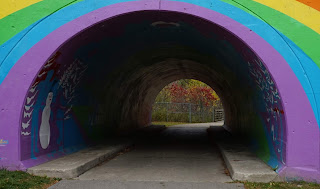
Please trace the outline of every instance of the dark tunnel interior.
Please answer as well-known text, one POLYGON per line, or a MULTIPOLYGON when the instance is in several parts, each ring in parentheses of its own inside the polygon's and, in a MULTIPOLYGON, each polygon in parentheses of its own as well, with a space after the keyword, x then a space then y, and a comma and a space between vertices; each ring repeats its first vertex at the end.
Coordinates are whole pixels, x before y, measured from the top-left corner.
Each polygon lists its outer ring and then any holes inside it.
MULTIPOLYGON (((163 87, 172 82, 181 79, 194 79, 204 82, 214 89, 222 100, 225 113, 225 126, 242 137, 252 145, 253 149, 263 160, 271 165, 276 162, 284 159, 285 152, 275 153, 274 146, 283 145, 283 141, 273 140, 271 135, 266 133, 266 125, 272 122, 276 135, 283 135, 285 121, 283 115, 273 117, 274 111, 268 109, 268 103, 277 103, 279 108, 283 106, 279 94, 268 95, 268 90, 277 91, 277 87, 271 75, 257 54, 247 45, 230 31, 212 22, 187 14, 163 11, 141 11, 118 16, 93 25, 75 36, 60 47, 44 64, 29 90, 37 89, 38 100, 34 105, 34 112, 40 112, 44 106, 51 106, 50 126, 52 125, 49 148, 43 149, 40 145, 35 143, 31 150, 31 156, 35 157, 61 149, 73 148, 90 143, 99 141, 115 133, 128 132, 137 128, 150 126, 152 107, 156 97, 163 87)), ((30 156, 30 149, 21 152, 22 160, 30 156)), ((33 122, 33 127, 36 131, 38 122, 33 122)), ((22 122, 28 122, 27 118, 22 118, 22 122)), ((33 136, 35 141, 38 136, 33 136)))

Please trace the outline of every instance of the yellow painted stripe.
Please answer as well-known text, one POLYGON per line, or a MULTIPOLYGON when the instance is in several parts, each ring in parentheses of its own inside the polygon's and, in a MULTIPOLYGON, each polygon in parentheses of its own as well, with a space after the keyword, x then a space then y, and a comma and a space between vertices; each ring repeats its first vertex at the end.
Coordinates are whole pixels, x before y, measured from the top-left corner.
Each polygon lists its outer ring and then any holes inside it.
POLYGON ((309 6, 319 11, 320 11, 320 1, 318 0, 296 0, 307 5, 308 6, 309 6))
POLYGON ((291 17, 294 19, 307 26, 316 32, 320 34, 320 12, 313 8, 306 5, 295 0, 253 0, 261 4, 265 5, 291 17))
POLYGON ((17 11, 29 6, 38 2, 43 1, 41 0, 0 0, 0 19, 1 19, 17 11))

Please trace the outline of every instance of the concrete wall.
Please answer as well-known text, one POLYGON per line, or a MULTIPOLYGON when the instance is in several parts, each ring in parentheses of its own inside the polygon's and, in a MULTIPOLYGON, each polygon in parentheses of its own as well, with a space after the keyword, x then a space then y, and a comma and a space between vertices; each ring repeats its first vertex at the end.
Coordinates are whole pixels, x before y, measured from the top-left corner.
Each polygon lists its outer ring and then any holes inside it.
MULTIPOLYGON (((68 6, 67 1, 60 1, 56 3, 42 1, 2 18, 0 24, 5 29, 2 36, 0 77, 2 82, 0 86, 0 107, 1 111, 0 140, 0 164, 13 169, 23 169, 80 149, 91 143, 99 142, 116 131, 123 132, 150 124, 151 108, 157 94, 167 84, 178 79, 191 78, 200 80, 210 85, 222 98, 226 113, 226 125, 249 142, 258 156, 284 176, 290 178, 319 179, 319 136, 318 115, 319 56, 317 52, 319 36, 317 25, 306 17, 301 16, 300 10, 305 10, 306 6, 293 0, 281 1, 284 5, 270 1, 244 1, 242 7, 232 1, 190 1, 185 2, 157 1, 122 2, 118 1, 98 2, 81 1, 68 6), (22 25, 19 18, 23 15, 29 15, 22 25), (53 14, 49 13, 57 7, 66 7, 53 14), (288 3, 299 10, 292 9, 283 9, 288 3), (37 15, 31 14, 31 10, 39 10, 37 15)), ((10 9, 15 10, 26 6, 17 2, 15 7, 10 5, 4 14, 10 14, 10 9)), ((320 14, 315 8, 307 13, 317 19, 320 14)))

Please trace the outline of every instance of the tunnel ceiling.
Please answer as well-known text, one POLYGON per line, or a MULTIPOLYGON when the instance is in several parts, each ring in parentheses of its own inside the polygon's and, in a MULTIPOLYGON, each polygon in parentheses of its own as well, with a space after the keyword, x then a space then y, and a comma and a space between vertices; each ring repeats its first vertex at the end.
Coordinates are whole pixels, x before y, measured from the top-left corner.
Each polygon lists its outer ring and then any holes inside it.
MULTIPOLYGON (((32 139, 22 136, 22 140, 31 140, 31 149, 26 149, 22 153, 22 159, 28 158, 31 150, 33 157, 38 156, 60 148, 72 146, 94 141, 103 138, 114 131, 121 132, 149 125, 151 120, 151 108, 156 97, 163 87, 173 81, 180 79, 196 79, 204 82, 211 86, 222 99, 226 115, 226 125, 234 131, 250 136, 248 140, 261 158, 273 166, 284 163, 285 157, 285 140, 284 136, 285 121, 281 99, 275 83, 260 58, 240 39, 225 29, 215 24, 191 15, 173 12, 161 11, 143 11, 118 16, 96 24, 78 34, 68 41, 54 53, 39 72, 27 96, 27 100, 35 96, 32 119, 38 119, 39 113, 44 106, 51 106, 52 116, 49 122, 57 126, 51 134, 55 136, 51 143, 56 144, 44 149, 32 139), (49 93, 53 94, 52 101, 48 102, 49 93)), ((22 124, 27 124, 31 118, 23 117, 22 124)), ((33 129, 37 129, 38 122, 32 121, 33 129)), ((26 101, 26 105, 33 103, 26 101)))

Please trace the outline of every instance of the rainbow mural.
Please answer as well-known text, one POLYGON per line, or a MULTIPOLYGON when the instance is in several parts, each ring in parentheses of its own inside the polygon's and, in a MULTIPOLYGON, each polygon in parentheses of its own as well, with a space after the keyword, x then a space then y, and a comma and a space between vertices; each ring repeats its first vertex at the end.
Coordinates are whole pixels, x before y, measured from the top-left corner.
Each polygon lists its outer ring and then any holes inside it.
MULTIPOLYGON (((191 60, 195 62, 185 62, 185 71, 193 77, 201 79, 215 89, 224 100, 225 104, 230 101, 235 103, 225 107, 226 113, 230 115, 226 125, 250 137, 249 142, 259 157, 276 170, 282 178, 320 181, 320 7, 320 1, 316 0, 131 0, 1 0, 0 5, 0 166, 23 170, 80 149, 98 138, 103 124, 118 125, 123 129, 133 121, 137 127, 147 125, 150 121, 149 117, 152 101, 163 86, 179 78, 168 76, 162 78, 164 82, 150 92, 143 93, 141 89, 152 88, 148 80, 155 79, 147 73, 162 70, 161 66, 151 68, 148 62, 173 57, 173 52, 180 55, 174 58, 191 60), (97 88, 107 82, 96 79, 106 73, 101 70, 113 70, 117 63, 102 65, 95 62, 105 62, 103 54, 110 53, 107 61, 118 62, 133 61, 131 67, 119 67, 120 71, 108 75, 110 83, 105 85, 110 88, 110 97, 118 100, 111 100, 107 108, 98 104, 102 98, 97 88), (167 45, 169 41, 175 47, 167 53, 160 45, 167 45), (130 105, 137 96, 145 96, 149 101, 139 99, 136 105, 130 105), (135 86, 138 79, 143 87, 138 89, 125 86, 135 86), (141 58, 151 54, 158 58, 148 60, 141 58), (108 108, 122 115, 106 113, 108 108), (208 70, 212 70, 213 76, 204 77, 208 70), (196 64, 196 62, 213 62, 204 64, 206 68, 196 64), (222 73, 215 73, 213 68, 219 68, 222 73), (131 121, 127 123, 119 122, 125 118, 131 121), (117 86, 113 78, 122 84, 117 86), (198 53, 208 58, 199 58, 198 53), (126 107, 120 110, 119 105, 126 107), (124 47, 126 43, 133 45, 124 47), (133 72, 141 67, 141 71, 133 72), (130 14, 131 18, 125 17, 130 14)), ((172 62, 166 67, 174 65, 178 66, 182 63, 172 62)), ((174 74, 179 75, 179 70, 171 69, 174 74)))

